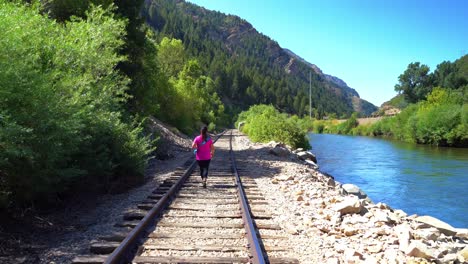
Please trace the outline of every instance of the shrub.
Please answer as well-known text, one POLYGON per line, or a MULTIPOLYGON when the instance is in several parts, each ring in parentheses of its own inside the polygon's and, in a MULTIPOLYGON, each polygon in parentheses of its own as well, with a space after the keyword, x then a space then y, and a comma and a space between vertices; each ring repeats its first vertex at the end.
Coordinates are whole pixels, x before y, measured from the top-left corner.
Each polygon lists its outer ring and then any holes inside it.
POLYGON ((307 131, 300 128, 297 118, 289 118, 287 115, 279 113, 273 106, 261 105, 257 105, 250 107, 248 111, 241 112, 236 123, 236 127, 241 122, 246 122, 242 128, 242 131, 248 135, 254 142, 265 142, 272 141, 282 142, 289 145, 294 148, 298 148, 300 147, 309 149, 310 146, 306 137, 307 131))
POLYGON ((143 136, 141 126, 133 121, 131 117, 122 118, 122 105, 128 98, 126 91, 129 80, 116 69, 117 65, 125 59, 117 53, 122 48, 126 22, 114 18, 110 9, 94 8, 89 11, 86 19, 75 19, 65 24, 60 24, 40 15, 36 7, 26 7, 0 0, 0 28, 5 29, 0 40, 0 130, 0 195, 4 205, 14 202, 20 204, 46 201, 65 191, 78 182, 89 188, 95 188, 95 182, 107 185, 113 180, 126 179, 142 179, 148 153, 152 151, 151 142, 143 136))

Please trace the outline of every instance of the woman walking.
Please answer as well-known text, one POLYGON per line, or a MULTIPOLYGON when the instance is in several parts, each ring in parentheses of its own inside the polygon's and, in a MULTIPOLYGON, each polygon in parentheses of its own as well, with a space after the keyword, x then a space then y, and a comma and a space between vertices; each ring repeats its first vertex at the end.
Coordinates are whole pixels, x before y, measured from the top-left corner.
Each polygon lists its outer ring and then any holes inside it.
POLYGON ((207 126, 202 127, 200 135, 195 138, 192 145, 192 148, 196 154, 196 159, 200 168, 200 173, 202 180, 204 189, 206 187, 206 183, 208 175, 208 171, 210 162, 214 154, 214 147, 212 139, 208 135, 207 126))

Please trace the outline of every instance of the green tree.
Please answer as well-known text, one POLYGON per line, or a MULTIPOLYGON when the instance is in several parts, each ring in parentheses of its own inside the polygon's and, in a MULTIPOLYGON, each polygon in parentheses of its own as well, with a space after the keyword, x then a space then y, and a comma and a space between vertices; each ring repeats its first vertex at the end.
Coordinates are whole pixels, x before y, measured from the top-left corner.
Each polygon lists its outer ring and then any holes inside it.
POLYGON ((124 42, 126 20, 115 19, 112 6, 106 9, 92 7, 83 18, 76 18, 65 23, 58 23, 40 15, 36 7, 27 7, 0 0, 0 28, 10 29, 3 32, 0 42, 0 163, 2 179, 0 193, 8 193, 8 200, 19 204, 35 201, 42 202, 66 190, 74 184, 81 183, 89 186, 110 186, 111 182, 142 179, 148 154, 152 149, 148 140, 141 135, 141 126, 122 116, 122 106, 127 100, 128 79, 115 68, 126 58, 118 54, 124 42))
POLYGON ((431 89, 430 85, 429 66, 416 62, 414 63, 410 63, 404 73, 398 77, 399 83, 395 85, 395 91, 399 92, 404 94, 406 98, 410 103, 414 103, 424 99, 427 94, 431 89))
POLYGON ((157 57, 158 61, 163 72, 169 77, 176 77, 183 68, 185 64, 185 52, 184 47, 181 40, 164 37, 158 46, 158 50, 157 57))

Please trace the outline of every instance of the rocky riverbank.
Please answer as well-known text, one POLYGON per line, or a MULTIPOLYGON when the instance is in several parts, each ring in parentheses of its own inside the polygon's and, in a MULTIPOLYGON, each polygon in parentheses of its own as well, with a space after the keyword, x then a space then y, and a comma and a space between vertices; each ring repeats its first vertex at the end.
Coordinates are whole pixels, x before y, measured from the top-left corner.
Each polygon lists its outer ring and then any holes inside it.
POLYGON ((271 210, 277 213, 276 221, 290 234, 288 244, 294 248, 295 257, 299 257, 302 263, 468 263, 468 229, 456 229, 445 223, 429 216, 408 215, 401 210, 391 208, 383 203, 372 203, 357 186, 336 182, 333 177, 320 172, 314 165, 299 158, 298 153, 276 143, 262 144, 252 143, 244 136, 238 136, 237 141, 237 150, 242 153, 241 162, 249 170, 255 170, 260 172, 256 180, 270 203, 271 210))

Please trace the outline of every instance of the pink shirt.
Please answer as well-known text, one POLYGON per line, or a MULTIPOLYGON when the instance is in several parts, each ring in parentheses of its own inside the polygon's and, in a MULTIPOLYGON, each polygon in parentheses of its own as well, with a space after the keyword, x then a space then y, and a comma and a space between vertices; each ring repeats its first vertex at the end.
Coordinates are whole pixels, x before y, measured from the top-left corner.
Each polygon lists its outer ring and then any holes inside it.
POLYGON ((203 144, 203 137, 200 135, 194 139, 194 143, 197 145, 196 160, 210 160, 211 158, 211 152, 210 154, 211 147, 213 143, 212 139, 208 137, 207 143, 203 144))

